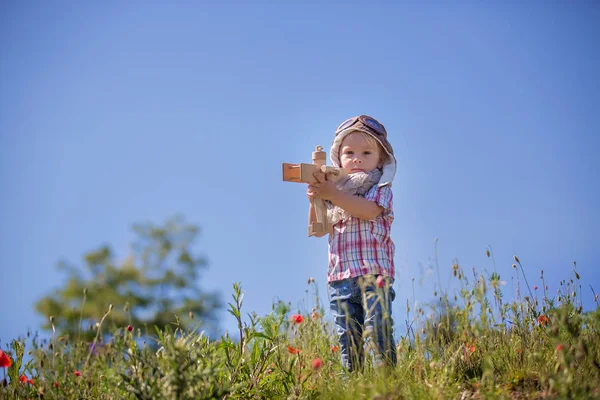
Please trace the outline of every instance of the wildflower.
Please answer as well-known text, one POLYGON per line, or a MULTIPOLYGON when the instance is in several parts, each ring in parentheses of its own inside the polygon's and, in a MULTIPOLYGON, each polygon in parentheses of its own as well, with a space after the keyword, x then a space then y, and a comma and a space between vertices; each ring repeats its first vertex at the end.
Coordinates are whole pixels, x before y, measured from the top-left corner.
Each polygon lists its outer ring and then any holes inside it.
POLYGON ((32 385, 34 385, 34 380, 32 379, 28 379, 28 383, 32 385))
POLYGON ((78 377, 82 375, 80 371, 76 370, 74 371, 74 375, 78 377))
POLYGON ((512 268, 516 269, 517 268, 516 264, 512 264, 512 268))
POLYGON ((314 283, 315 281, 313 277, 309 277, 308 281, 306 282, 309 284, 314 283))
POLYGON ((490 251, 486 249, 486 255, 489 259, 490 255, 490 251))
POLYGON ((549 319, 548 317, 544 315, 540 315, 537 319, 538 324, 542 325, 546 325, 549 321, 549 319))
POLYGON ((381 275, 380 275, 377 277, 376 284, 378 288, 383 288, 385 284, 385 278, 381 275))
POLYGON ((534 286, 534 290, 538 291, 536 290, 538 290, 538 286, 534 286))
POLYGON ((134 328, 130 325, 129 326, 128 324, 127 329, 130 333, 133 329, 134 328))
POLYGON ((515 262, 519 263, 520 262, 518 257, 515 255, 513 257, 515 262))
POLYGON ((316 311, 314 311, 311 316, 313 318, 311 319, 316 319, 320 318, 320 314, 316 311))
POLYGON ((470 354, 473 354, 475 352, 476 348, 474 345, 472 345, 468 347, 468 350, 470 354))
POLYGON ((59 387, 59 383, 58 382, 54 382, 53 386, 54 388, 58 388, 59 387))
POLYGON ((320 358, 316 358, 312 361, 311 365, 313 370, 317 370, 321 368, 323 364, 323 362, 320 358))
POLYGON ((291 318, 292 322, 299 324, 303 322, 304 320, 303 316, 300 314, 296 314, 298 315, 292 315, 291 318))
POLYGON ((7 368, 11 366, 12 364, 11 358, 4 352, 1 349, 0 351, 0 368, 7 368))
POLYGON ((287 349, 290 354, 298 354, 302 351, 300 349, 292 347, 293 346, 288 345, 287 349))
POLYGON ((334 353, 338 351, 338 346, 332 346, 331 349, 332 352, 334 353))
POLYGON ((562 344, 558 344, 556 347, 556 351, 559 352, 560 352, 564 349, 564 345, 562 344))
POLYGON ((20 376, 19 381, 22 383, 26 383, 28 379, 27 378, 25 375, 21 375, 23 376, 20 376))

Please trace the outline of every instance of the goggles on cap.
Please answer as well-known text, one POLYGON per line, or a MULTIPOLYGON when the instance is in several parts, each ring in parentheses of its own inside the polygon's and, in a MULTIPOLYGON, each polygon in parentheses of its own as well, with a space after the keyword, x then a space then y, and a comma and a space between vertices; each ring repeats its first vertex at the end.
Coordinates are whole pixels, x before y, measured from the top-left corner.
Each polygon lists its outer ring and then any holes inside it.
POLYGON ((383 125, 373 118, 365 115, 354 117, 348 119, 341 124, 336 130, 336 135, 343 130, 353 126, 358 122, 361 122, 363 126, 369 129, 373 133, 379 136, 386 137, 387 133, 383 125))

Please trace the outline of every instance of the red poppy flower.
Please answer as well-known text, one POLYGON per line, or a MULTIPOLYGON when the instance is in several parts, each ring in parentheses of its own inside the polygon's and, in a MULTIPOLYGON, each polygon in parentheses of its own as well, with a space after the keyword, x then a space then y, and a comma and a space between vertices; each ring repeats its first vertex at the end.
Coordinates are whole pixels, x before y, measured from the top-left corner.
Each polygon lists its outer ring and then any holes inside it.
POLYGON ((303 322, 304 320, 303 316, 300 314, 296 314, 298 315, 292 315, 291 318, 292 322, 299 324, 303 322))
POLYGON ((56 382, 52 385, 56 388, 60 387, 59 386, 59 383, 57 382, 56 382))
POLYGON ((21 383, 26 383, 28 379, 27 378, 25 375, 21 375, 19 379, 21 383))
POLYGON ((332 346, 331 349, 332 352, 334 353, 338 351, 338 346, 332 346))
POLYGON ((0 367, 7 368, 11 366, 12 365, 12 361, 10 357, 5 353, 1 350, 0 351, 0 367))
POLYGON ((548 317, 544 315, 540 315, 537 319, 538 323, 541 325, 545 325, 549 322, 549 318, 548 317))
POLYGON ((317 370, 321 368, 323 364, 323 362, 320 358, 316 358, 312 361, 311 365, 313 370, 317 370))
POLYGON ((134 328, 130 325, 128 325, 127 328, 127 330, 131 332, 133 329, 134 328))
POLYGON ((564 349, 564 345, 562 344, 558 344, 556 347, 556 351, 560 352, 564 349))
POLYGON ((28 382, 29 384, 34 385, 34 380, 33 379, 29 379, 28 382))
POLYGON ((290 354, 298 354, 302 351, 300 349, 296 348, 293 347, 288 345, 287 349, 290 354))
POLYGON ((80 371, 76 370, 74 371, 74 375, 79 377, 80 376, 82 375, 80 371))

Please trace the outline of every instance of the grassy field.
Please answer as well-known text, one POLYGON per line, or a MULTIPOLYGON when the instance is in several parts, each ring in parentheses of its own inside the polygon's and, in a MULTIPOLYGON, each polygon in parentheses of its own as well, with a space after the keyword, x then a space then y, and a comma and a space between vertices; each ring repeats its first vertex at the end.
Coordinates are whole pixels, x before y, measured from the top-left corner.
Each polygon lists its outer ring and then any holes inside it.
POLYGON ((551 295, 541 272, 539 285, 529 286, 522 266, 515 255, 514 274, 517 290, 514 301, 503 302, 501 277, 494 272, 486 276, 473 271, 467 276, 458 264, 451 266, 457 289, 451 293, 436 292, 432 307, 412 309, 407 301, 407 333, 399 338, 397 347, 398 363, 396 368, 376 367, 368 359, 363 370, 349 374, 342 370, 337 342, 321 307, 295 315, 286 303, 274 304, 271 314, 260 316, 243 311, 243 293, 240 285, 234 285, 229 311, 240 327, 234 341, 227 335, 211 340, 201 332, 180 329, 175 320, 172 329, 156 332, 130 326, 110 327, 111 307, 94 327, 96 338, 92 343, 55 335, 49 340, 39 340, 34 336, 12 342, 4 351, 12 366, 5 368, 5 381, 0 390, 0 398, 39 399, 348 399, 465 399, 498 398, 536 399, 543 398, 600 398, 600 308, 593 287, 582 288, 581 278, 574 267, 551 295), (595 308, 584 313, 581 300, 584 291, 595 308), (26 346, 30 349, 26 365, 22 363, 26 346))

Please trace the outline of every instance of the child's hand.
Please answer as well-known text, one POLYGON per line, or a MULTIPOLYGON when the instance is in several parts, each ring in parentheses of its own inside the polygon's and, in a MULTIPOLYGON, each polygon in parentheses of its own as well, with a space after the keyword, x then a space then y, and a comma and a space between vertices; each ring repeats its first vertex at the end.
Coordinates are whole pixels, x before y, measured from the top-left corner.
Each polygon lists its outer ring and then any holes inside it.
POLYGON ((310 201, 311 199, 311 201, 316 198, 317 198, 316 193, 313 189, 312 191, 310 184, 307 190, 307 195, 310 201))
MULTIPOLYGON (((310 201, 312 201, 316 198, 319 198, 319 196, 317 196, 317 191, 314 185, 309 184, 308 187, 307 191, 307 195, 310 201)), ((313 174, 314 175, 317 173, 313 174)))
POLYGON ((313 174, 318 183, 309 184, 307 194, 311 198, 320 198, 324 200, 333 200, 339 191, 333 183, 333 182, 327 180, 327 178, 325 174, 321 172, 317 172, 313 174))

